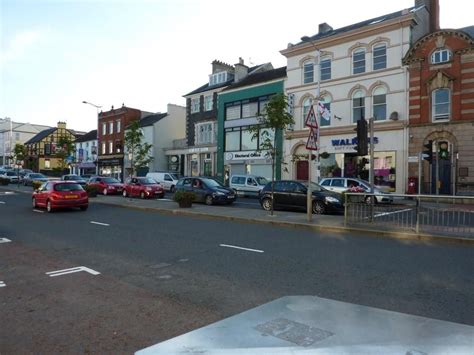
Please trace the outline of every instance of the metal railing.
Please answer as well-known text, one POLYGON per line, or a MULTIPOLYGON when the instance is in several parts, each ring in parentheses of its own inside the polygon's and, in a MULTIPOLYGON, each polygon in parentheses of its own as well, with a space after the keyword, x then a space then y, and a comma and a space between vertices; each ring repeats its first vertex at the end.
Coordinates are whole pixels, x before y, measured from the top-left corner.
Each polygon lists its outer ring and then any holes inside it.
POLYGON ((437 235, 454 236, 474 239, 474 197, 419 195, 410 195, 355 193, 346 193, 344 225, 359 225, 368 226, 385 231, 405 231, 437 235), (391 201, 382 202, 382 197, 386 200, 388 195, 391 201), (378 199, 380 202, 372 203, 378 199))

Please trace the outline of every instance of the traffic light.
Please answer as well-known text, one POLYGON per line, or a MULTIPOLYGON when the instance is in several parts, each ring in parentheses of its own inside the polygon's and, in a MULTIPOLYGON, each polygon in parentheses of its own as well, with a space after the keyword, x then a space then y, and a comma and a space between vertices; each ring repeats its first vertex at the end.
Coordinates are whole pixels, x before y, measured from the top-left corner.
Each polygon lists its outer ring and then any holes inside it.
POLYGON ((357 121, 357 145, 356 149, 359 156, 364 156, 368 154, 368 128, 367 121, 363 118, 361 118, 361 119, 357 121))
POLYGON ((427 150, 423 150, 422 155, 424 160, 429 161, 427 162, 431 163, 433 159, 433 141, 431 140, 429 140, 427 144, 424 144, 424 146, 426 149, 427 150))

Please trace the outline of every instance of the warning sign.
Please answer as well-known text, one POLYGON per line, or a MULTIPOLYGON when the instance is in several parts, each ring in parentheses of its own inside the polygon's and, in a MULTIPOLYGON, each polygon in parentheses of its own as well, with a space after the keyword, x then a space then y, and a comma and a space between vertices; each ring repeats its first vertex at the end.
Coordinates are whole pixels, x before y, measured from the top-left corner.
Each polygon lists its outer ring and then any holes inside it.
POLYGON ((317 117, 313 108, 313 105, 311 105, 310 109, 306 118, 305 125, 312 128, 318 128, 317 117))
POLYGON ((309 150, 318 150, 317 143, 317 130, 311 127, 310 132, 307 142, 306 147, 309 150))

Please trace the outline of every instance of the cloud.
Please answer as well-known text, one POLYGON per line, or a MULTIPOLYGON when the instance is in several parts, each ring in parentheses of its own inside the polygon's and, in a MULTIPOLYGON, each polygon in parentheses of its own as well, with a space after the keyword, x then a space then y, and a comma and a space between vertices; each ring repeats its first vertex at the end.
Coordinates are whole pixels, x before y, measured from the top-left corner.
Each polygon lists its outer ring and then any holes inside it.
POLYGON ((2 52, 0 55, 0 62, 5 63, 13 61, 22 57, 44 36, 44 31, 38 30, 27 30, 15 34, 7 43, 6 48, 2 48, 2 52))

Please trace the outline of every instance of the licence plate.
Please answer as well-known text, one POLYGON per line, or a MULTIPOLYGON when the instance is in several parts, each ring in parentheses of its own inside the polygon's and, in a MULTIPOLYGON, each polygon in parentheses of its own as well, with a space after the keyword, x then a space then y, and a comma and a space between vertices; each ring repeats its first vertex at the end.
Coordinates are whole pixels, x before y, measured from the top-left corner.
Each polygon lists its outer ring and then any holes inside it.
POLYGON ((228 199, 234 199, 234 196, 227 196, 228 199))
POLYGON ((78 195, 66 195, 66 199, 71 199, 78 198, 78 195))

